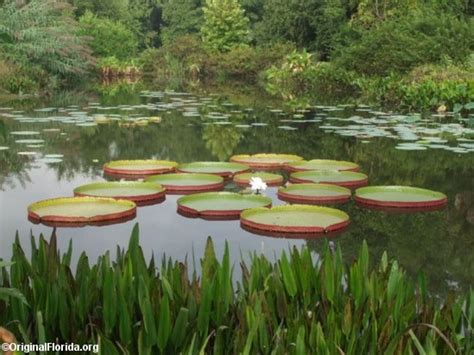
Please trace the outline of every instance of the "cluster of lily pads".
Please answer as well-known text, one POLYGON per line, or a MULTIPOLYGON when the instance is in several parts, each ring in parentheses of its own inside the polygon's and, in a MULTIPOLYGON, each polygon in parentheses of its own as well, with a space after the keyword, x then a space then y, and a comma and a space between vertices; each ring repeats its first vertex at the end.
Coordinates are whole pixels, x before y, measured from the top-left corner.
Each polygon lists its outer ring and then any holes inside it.
MULTIPOLYGON (((372 139, 382 137, 399 141, 395 148, 399 150, 417 151, 431 149, 437 149, 460 153, 474 153, 474 118, 472 114, 465 117, 453 112, 441 112, 433 114, 411 114, 403 115, 398 113, 378 111, 368 106, 361 105, 357 106, 348 105, 326 106, 317 105, 309 108, 288 112, 281 109, 268 108, 276 121, 279 129, 292 131, 300 129, 300 124, 310 123, 315 124, 325 132, 359 139, 364 143, 370 143, 372 139)), ((178 110, 183 117, 199 119, 198 125, 231 125, 239 129, 244 129, 268 126, 269 122, 263 121, 252 115, 253 108, 241 109, 229 102, 217 103, 215 97, 199 97, 186 93, 154 91, 143 91, 141 96, 151 101, 144 104, 107 106, 94 102, 81 106, 73 105, 65 107, 48 107, 36 109, 34 115, 26 115, 24 111, 17 111, 7 107, 0 108, 0 116, 13 119, 22 123, 51 123, 70 124, 80 127, 89 127, 116 122, 121 127, 136 127, 161 122, 163 116, 178 110), (242 122, 241 117, 248 117, 242 122)), ((35 137, 30 139, 18 139, 28 148, 40 148, 43 142, 35 137)), ((20 155, 35 155, 35 151, 20 151, 20 155)), ((0 150, 5 150, 10 147, 2 146, 0 150)), ((190 125, 197 123, 191 120, 190 125)))
POLYGON ((130 219, 136 215, 136 205, 156 204, 164 200, 166 194, 183 194, 177 201, 177 212, 187 217, 209 219, 240 219, 243 228, 254 233, 291 237, 309 236, 342 231, 349 225, 349 216, 341 210, 314 205, 334 204, 348 202, 353 194, 350 188, 355 189, 355 201, 365 207, 426 210, 443 207, 447 201, 446 196, 440 193, 422 189, 406 187, 365 187, 368 183, 368 176, 359 172, 359 166, 352 162, 318 159, 307 161, 297 155, 283 154, 256 154, 252 155, 234 155, 229 162, 196 162, 184 164, 165 160, 120 160, 104 164, 104 175, 121 180, 83 185, 74 190, 75 197, 62 198, 42 201, 30 205, 28 209, 29 218, 32 222, 56 225, 108 224, 130 219), (262 194, 268 186, 280 186, 277 198, 290 204, 272 207, 272 199, 262 194), (251 187, 252 194, 245 189, 239 192, 223 192, 225 184, 231 181, 242 187, 251 187), (285 177, 276 171, 284 170, 290 174, 288 183, 284 186, 285 177))

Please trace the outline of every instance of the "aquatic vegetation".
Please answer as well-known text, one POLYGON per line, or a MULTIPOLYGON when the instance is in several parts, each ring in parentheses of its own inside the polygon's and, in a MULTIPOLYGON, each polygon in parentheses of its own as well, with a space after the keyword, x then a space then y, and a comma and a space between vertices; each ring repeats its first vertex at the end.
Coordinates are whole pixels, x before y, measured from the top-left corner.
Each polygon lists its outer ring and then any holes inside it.
POLYGON ((405 186, 371 186, 369 187, 360 188, 355 191, 355 201, 362 206, 371 207, 387 207, 403 209, 410 209, 423 210, 438 209, 446 206, 448 200, 446 195, 442 193, 420 188, 405 186))
POLYGON ((259 234, 289 238, 309 238, 317 236, 327 235, 344 230, 349 224, 349 215, 342 211, 333 208, 293 204, 293 205, 276 206, 271 208, 254 208, 243 211, 240 219, 241 227, 254 233, 259 234))
POLYGON ((218 354, 288 352, 298 349, 300 354, 371 353, 408 353, 423 350, 438 353, 470 354, 473 350, 474 293, 452 294, 441 299, 428 292, 422 272, 415 281, 407 276, 404 270, 384 253, 380 261, 371 260, 367 244, 363 243, 355 260, 349 264, 344 263, 341 249, 332 251, 326 243, 317 260, 307 247, 293 249, 280 255, 278 260, 272 261, 255 253, 241 262, 242 276, 235 276, 228 245, 219 261, 210 238, 200 264, 201 273, 192 270, 186 259, 179 260, 163 259, 159 266, 153 257, 148 263, 139 242, 139 228, 135 226, 128 246, 125 250, 118 248, 114 259, 108 252, 92 264, 83 253, 75 266, 71 263, 72 244, 62 256, 57 249, 57 238, 54 233, 48 243, 43 236, 32 238, 31 258, 27 257, 18 239, 13 245, 12 266, 1 265, 0 287, 17 288, 28 304, 17 298, 0 299, 0 324, 6 325, 19 341, 36 343, 41 340, 82 343, 100 343, 103 352, 109 354, 125 351, 132 353, 196 353, 200 351, 218 354))
POLYGON ((264 207, 270 207, 272 203, 272 199, 268 197, 259 195, 250 195, 231 192, 205 192, 193 194, 179 198, 177 202, 178 206, 178 213, 190 217, 200 217, 204 219, 239 219, 241 212, 249 208, 264 207))
POLYGON ((136 215, 136 204, 132 201, 110 198, 85 196, 87 197, 62 197, 35 202, 28 206, 28 219, 35 224, 41 223, 50 226, 56 227, 60 226, 65 227, 79 227, 89 225, 104 225, 124 222, 134 218, 136 215))

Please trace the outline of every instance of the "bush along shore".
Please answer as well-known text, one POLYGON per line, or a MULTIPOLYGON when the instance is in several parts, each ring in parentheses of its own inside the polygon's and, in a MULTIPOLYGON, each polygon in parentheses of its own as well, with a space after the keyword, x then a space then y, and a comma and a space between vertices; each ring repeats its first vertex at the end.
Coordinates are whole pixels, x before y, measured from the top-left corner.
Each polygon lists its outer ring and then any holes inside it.
POLYGON ((452 111, 456 104, 465 105, 474 100, 474 36, 473 5, 464 0, 439 1, 403 0, 305 1, 303 5, 300 0, 198 0, 146 2, 139 0, 108 0, 106 7, 100 2, 74 0, 74 8, 69 2, 32 0, 28 1, 7 0, 0 2, 0 93, 54 93, 57 89, 73 88, 83 81, 89 82, 101 77, 103 82, 123 78, 135 80, 142 76, 168 89, 181 89, 199 84, 231 83, 239 87, 259 84, 273 94, 288 100, 299 100, 300 105, 348 100, 358 103, 376 105, 399 111, 437 110, 452 111))
POLYGON ((58 251, 54 232, 48 243, 42 235, 38 240, 31 236, 32 255, 27 258, 17 237, 13 247, 11 263, 2 262, 0 276, 0 323, 3 327, 1 335, 23 342, 100 343, 103 354, 169 354, 173 353, 194 354, 271 354, 471 354, 474 350, 474 291, 463 295, 450 294, 442 300, 430 294, 421 274, 416 282, 410 279, 396 261, 390 261, 385 253, 379 262, 370 261, 368 247, 363 243, 357 259, 350 265, 343 263, 340 249, 332 250, 326 245, 318 260, 307 247, 283 253, 275 262, 253 253, 248 262, 241 261, 242 277, 238 280, 233 279, 234 265, 230 264, 228 244, 225 248, 221 261, 217 258, 210 238, 201 261, 201 273, 189 272, 187 261, 164 260, 158 267, 152 257, 148 263, 139 244, 139 230, 136 224, 126 251, 118 248, 114 261, 108 251, 93 265, 83 253, 75 266, 71 266, 72 246, 62 256, 58 251))

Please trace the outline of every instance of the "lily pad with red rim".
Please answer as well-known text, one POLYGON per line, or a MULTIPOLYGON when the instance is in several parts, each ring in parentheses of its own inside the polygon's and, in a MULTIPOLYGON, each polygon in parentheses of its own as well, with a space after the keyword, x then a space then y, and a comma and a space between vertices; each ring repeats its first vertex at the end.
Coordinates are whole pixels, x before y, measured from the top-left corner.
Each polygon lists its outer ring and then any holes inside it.
POLYGON ((360 205, 371 208, 378 208, 382 209, 387 208, 391 209, 416 210, 434 210, 442 208, 447 205, 447 196, 440 192, 415 187, 403 186, 371 186, 360 188, 355 191, 355 201, 360 205))
POLYGON ((357 172, 359 169, 359 165, 355 163, 347 161, 343 161, 322 159, 312 159, 314 160, 304 161, 292 162, 285 165, 286 170, 293 172, 299 171, 320 170, 325 170, 348 171, 353 171, 357 172))
POLYGON ((366 186, 368 182, 368 176, 360 172, 344 171, 317 170, 313 171, 294 172, 290 176, 290 182, 297 183, 321 183, 337 185, 350 188, 356 188, 366 186))
POLYGON ((64 197, 39 201, 28 206, 28 219, 35 224, 41 223, 49 226, 60 227, 75 227, 89 225, 103 225, 123 222, 132 219, 136 216, 136 204, 131 201, 108 198, 86 197, 64 197))
POLYGON ((182 164, 177 167, 177 172, 188 173, 197 173, 212 174, 221 176, 225 178, 232 178, 236 174, 250 171, 250 167, 248 165, 236 163, 228 162, 192 162, 194 163, 182 164))
POLYGON ((249 195, 230 192, 208 192, 184 196, 178 199, 178 212, 185 216, 194 218, 199 217, 206 219, 239 219, 240 213, 246 209, 258 207, 267 207, 271 206, 272 200, 268 197, 260 195, 249 195))
POLYGON ((308 237, 321 235, 327 233, 331 233, 344 230, 349 225, 349 217, 345 212, 331 208, 318 206, 300 205, 285 205, 268 208, 255 208, 247 210, 241 213, 241 225, 244 229, 261 234, 275 235, 275 233, 283 237, 308 237))
POLYGON ((247 186, 250 184, 250 180, 255 177, 259 178, 269 186, 279 186, 283 184, 284 180, 283 176, 279 174, 263 172, 257 172, 253 173, 244 173, 235 175, 233 179, 234 183, 241 186, 247 186))
POLYGON ((349 201, 352 193, 348 188, 331 184, 300 183, 302 184, 292 184, 286 187, 281 187, 278 191, 278 198, 281 200, 293 203, 310 204, 326 204, 345 203, 349 201))
POLYGON ((129 200, 134 202, 138 205, 148 205, 162 202, 165 198, 165 188, 156 183, 147 182, 122 181, 124 182, 101 182, 88 184, 80 186, 74 189, 74 196, 81 196, 104 197, 119 199, 129 200))
POLYGON ((138 177, 167 173, 173 172, 178 164, 178 163, 166 160, 119 160, 106 163, 103 168, 105 174, 113 176, 138 177))
POLYGON ((167 194, 186 194, 207 191, 221 191, 224 187, 224 180, 221 176, 210 174, 186 173, 174 173, 172 174, 163 174, 149 177, 144 180, 147 182, 151 182, 158 183, 165 187, 167 194))
POLYGON ((235 155, 230 158, 230 161, 245 164, 255 169, 277 169, 281 168, 287 164, 291 162, 300 161, 304 159, 298 155, 286 154, 260 153, 258 154, 249 155, 247 154, 235 155))

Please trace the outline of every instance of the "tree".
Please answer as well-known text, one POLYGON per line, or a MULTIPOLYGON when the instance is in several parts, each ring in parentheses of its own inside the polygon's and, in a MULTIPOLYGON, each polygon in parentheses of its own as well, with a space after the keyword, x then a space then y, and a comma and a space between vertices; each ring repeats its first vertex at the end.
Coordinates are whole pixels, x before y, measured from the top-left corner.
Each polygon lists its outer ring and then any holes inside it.
POLYGON ((114 56, 118 59, 128 59, 132 57, 136 54, 137 46, 137 40, 133 32, 126 26, 120 22, 104 18, 99 18, 88 11, 79 19, 81 27, 80 34, 91 38, 90 45, 93 50, 94 55, 101 57, 105 57, 114 56))
POLYGON ((237 0, 206 0, 206 5, 203 9, 204 13, 204 24, 201 29, 201 33, 204 44, 211 49, 223 52, 242 45, 247 45, 250 41, 249 24, 249 20, 245 15, 244 11, 237 0))
POLYGON ((163 22, 160 36, 163 43, 166 44, 171 42, 177 38, 189 34, 194 34, 199 33, 203 19, 202 4, 201 0, 165 0, 161 6, 162 8, 162 18, 163 22))
POLYGON ((15 1, 6 1, 4 5, 0 7, 0 50, 8 60, 26 71, 33 72, 40 76, 46 76, 44 72, 50 75, 64 77, 69 75, 86 73, 93 60, 91 56, 89 47, 84 42, 83 38, 77 35, 77 23, 70 15, 72 10, 69 4, 58 1, 48 1, 32 0, 28 4, 18 7, 15 1))

